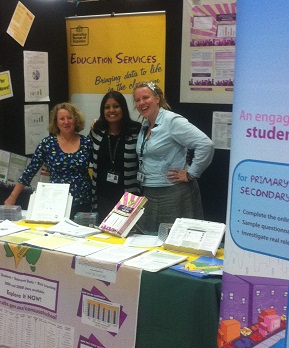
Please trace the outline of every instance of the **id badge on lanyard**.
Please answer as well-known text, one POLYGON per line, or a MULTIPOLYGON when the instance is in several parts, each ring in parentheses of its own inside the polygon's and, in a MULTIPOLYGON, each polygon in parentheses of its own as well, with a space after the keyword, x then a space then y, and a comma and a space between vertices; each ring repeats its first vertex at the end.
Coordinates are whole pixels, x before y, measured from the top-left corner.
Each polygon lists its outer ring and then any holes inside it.
POLYGON ((107 181, 112 183, 117 184, 119 179, 119 175, 110 171, 110 172, 107 173, 107 177, 106 179, 107 181))
POLYGON ((141 183, 144 182, 144 174, 140 172, 137 172, 137 180, 141 182, 141 183))

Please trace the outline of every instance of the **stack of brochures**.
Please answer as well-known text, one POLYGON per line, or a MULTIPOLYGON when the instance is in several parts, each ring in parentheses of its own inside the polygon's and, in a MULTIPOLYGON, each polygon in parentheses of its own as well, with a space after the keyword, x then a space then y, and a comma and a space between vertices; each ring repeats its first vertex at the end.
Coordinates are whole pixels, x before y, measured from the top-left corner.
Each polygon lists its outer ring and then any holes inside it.
POLYGON ((221 276, 223 272, 223 260, 218 258, 205 256, 201 256, 196 259, 192 261, 183 263, 169 267, 173 270, 193 277, 203 278, 215 276, 221 276))
POLYGON ((0 220, 6 220, 6 219, 10 221, 18 221, 22 219, 22 213, 21 206, 13 205, 0 205, 0 220))

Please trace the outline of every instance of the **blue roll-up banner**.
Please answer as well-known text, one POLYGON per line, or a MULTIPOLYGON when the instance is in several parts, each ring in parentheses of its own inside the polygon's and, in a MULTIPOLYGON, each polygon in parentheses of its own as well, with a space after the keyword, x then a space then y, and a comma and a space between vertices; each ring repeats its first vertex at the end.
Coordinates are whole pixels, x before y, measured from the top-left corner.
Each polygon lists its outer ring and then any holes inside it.
POLYGON ((217 340, 219 348, 240 347, 289 347, 289 341, 287 332, 289 261, 289 33, 289 0, 281 0, 275 2, 267 0, 260 1, 242 0, 237 3, 236 52, 235 68, 232 135, 226 231, 224 268, 220 314, 220 322, 217 340))

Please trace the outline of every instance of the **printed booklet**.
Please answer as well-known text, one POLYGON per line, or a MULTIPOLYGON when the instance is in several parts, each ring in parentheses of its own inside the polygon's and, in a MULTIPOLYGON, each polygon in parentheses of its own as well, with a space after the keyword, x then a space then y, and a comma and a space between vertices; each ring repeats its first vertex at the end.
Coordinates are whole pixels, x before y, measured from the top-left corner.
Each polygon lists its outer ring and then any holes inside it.
POLYGON ((143 196, 138 196, 126 191, 120 200, 99 226, 102 231, 107 232, 120 237, 126 237, 132 228, 140 218, 144 211, 143 207, 147 201, 147 198, 143 196))

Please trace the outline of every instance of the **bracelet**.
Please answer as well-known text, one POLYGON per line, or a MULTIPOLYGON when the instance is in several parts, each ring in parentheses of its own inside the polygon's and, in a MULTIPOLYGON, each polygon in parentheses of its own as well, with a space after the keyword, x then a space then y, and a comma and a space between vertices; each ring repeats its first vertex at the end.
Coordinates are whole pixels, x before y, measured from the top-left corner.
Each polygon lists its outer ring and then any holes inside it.
POLYGON ((194 176, 190 174, 188 172, 186 173, 188 181, 193 181, 194 180, 194 176))

